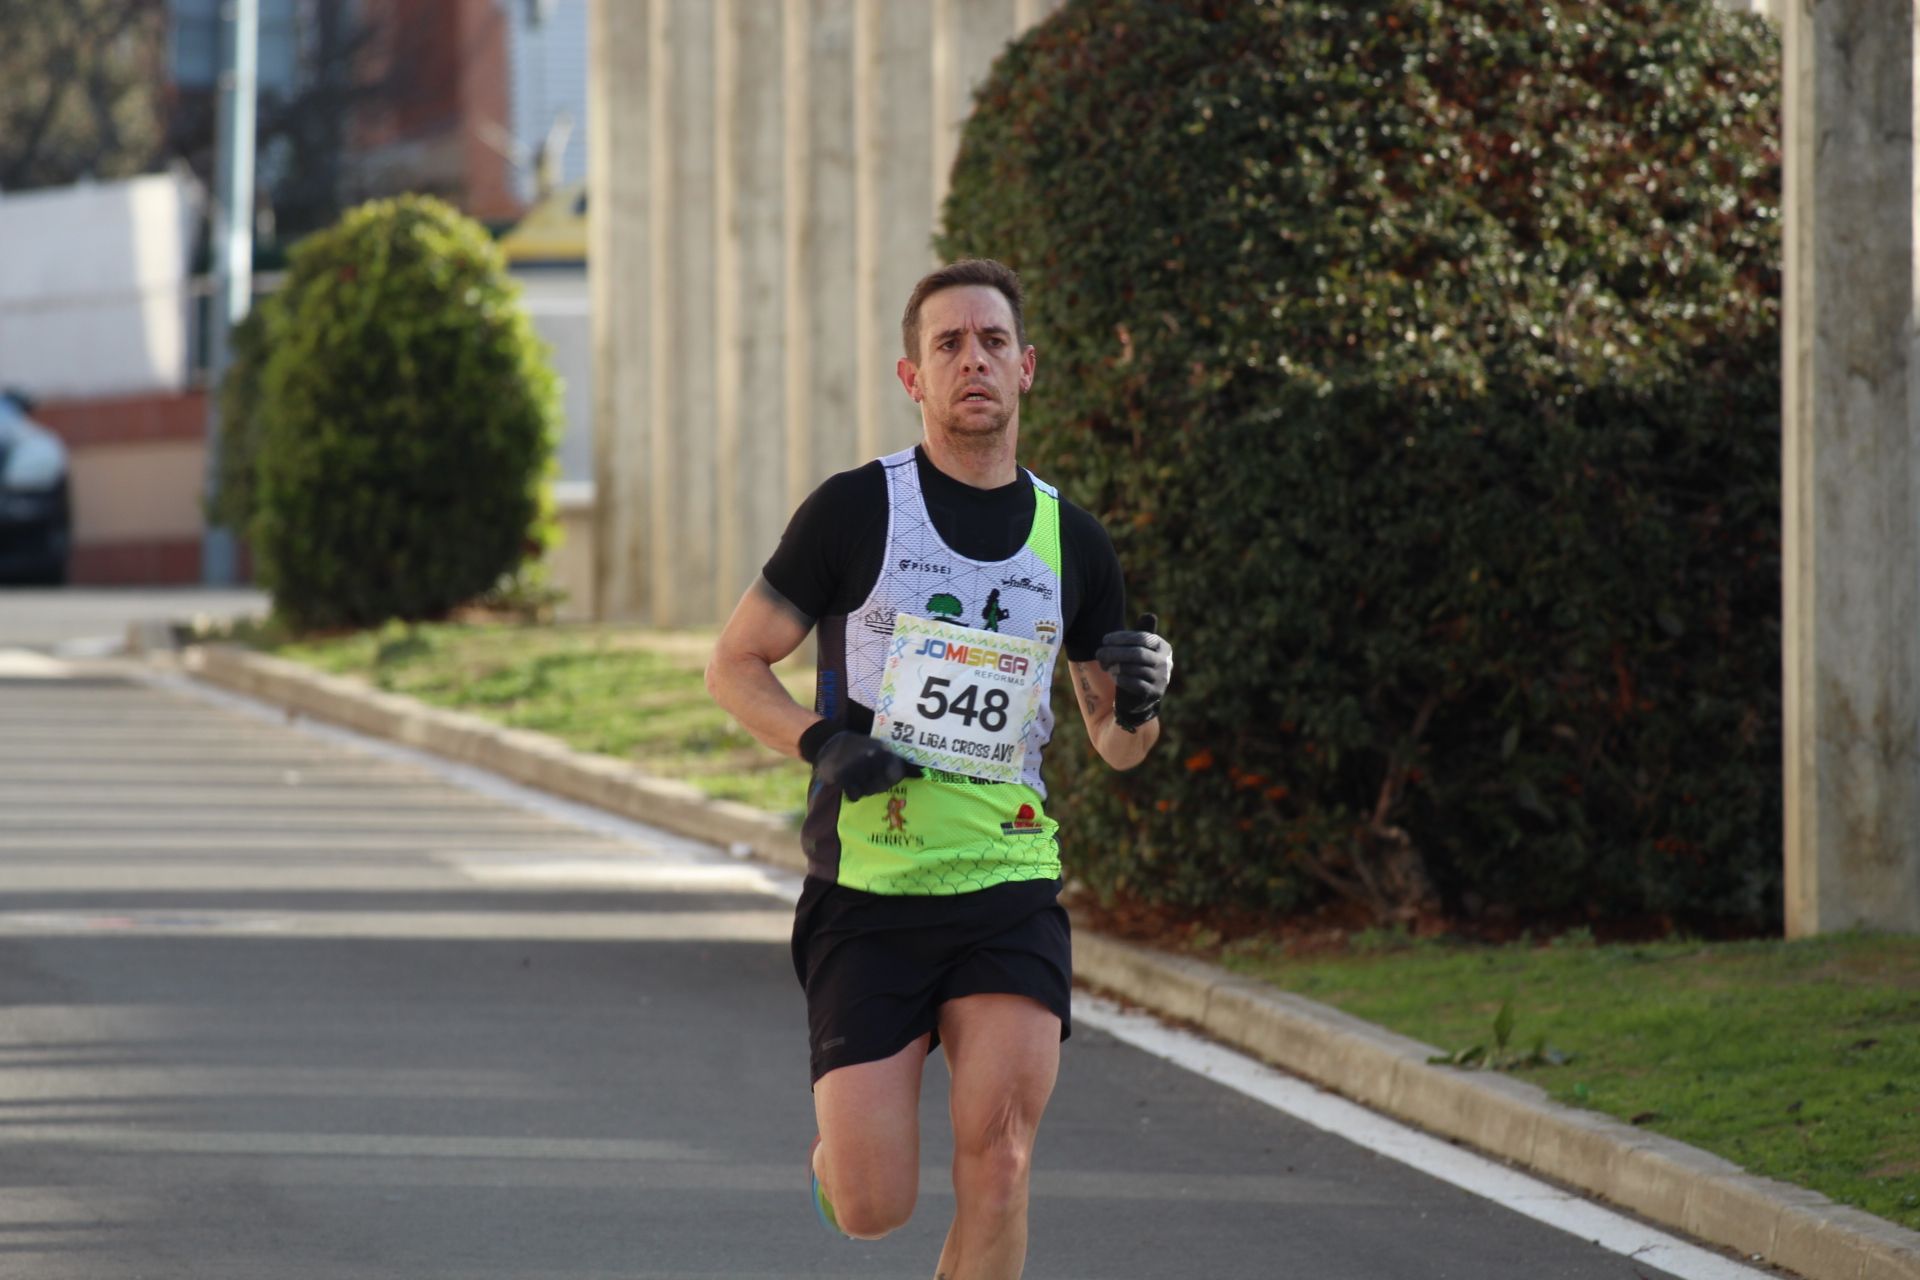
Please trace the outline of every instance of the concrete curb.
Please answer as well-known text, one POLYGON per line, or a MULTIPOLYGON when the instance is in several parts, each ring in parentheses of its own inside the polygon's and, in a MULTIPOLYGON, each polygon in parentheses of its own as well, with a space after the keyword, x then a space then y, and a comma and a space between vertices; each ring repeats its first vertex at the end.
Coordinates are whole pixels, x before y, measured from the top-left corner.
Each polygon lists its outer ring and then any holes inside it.
MULTIPOLYGON (((1496 1074, 1429 1066, 1438 1050, 1322 1005, 1195 960, 1165 954, 1080 928, 1075 935, 1075 973, 1087 983, 1164 1016, 1186 1022, 1234 1047, 1367 1106, 1611 1202, 1664 1226, 1816 1280, 1920 1280, 1920 1234, 1792 1185, 1751 1176, 1726 1160, 1606 1117, 1554 1104, 1539 1087, 1496 1074)), ((688 785, 651 777, 617 760, 574 751, 546 735, 509 729, 229 645, 185 648, 179 659, 187 673, 235 692, 501 774, 516 781, 800 871, 806 867, 798 833, 777 819, 741 805, 710 800, 688 785)))

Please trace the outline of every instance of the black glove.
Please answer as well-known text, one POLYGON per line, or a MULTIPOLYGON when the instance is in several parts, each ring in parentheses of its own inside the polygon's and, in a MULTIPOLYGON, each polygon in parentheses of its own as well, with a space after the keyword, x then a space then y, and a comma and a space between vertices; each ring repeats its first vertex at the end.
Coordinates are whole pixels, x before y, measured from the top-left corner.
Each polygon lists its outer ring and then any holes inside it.
POLYGON ((1139 616, 1135 630, 1108 633, 1096 653, 1097 662, 1114 680, 1116 687, 1115 722, 1128 732, 1136 732, 1139 726, 1158 716, 1160 703, 1167 690, 1173 666, 1171 647, 1165 639, 1155 633, 1158 625, 1157 615, 1149 613, 1139 616))
POLYGON ((921 767, 902 758, 877 739, 847 730, 831 733, 811 758, 818 780, 823 784, 839 788, 848 800, 855 801, 886 792, 906 777, 922 777, 921 767))

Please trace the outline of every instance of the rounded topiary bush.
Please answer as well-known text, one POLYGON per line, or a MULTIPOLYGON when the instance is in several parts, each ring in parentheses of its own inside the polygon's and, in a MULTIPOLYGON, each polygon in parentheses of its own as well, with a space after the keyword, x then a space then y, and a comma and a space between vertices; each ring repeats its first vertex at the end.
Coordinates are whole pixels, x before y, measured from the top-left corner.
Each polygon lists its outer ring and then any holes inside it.
POLYGON ((390 618, 432 618, 486 591, 549 542, 554 528, 548 491, 558 417, 557 383, 493 243, 481 227, 436 199, 407 197, 364 204, 294 248, 286 288, 269 313, 268 356, 261 378, 252 544, 278 611, 299 627, 377 624, 390 618))
POLYGON ((1065 742, 1051 765, 1076 824, 1069 862, 1094 886, 1170 903, 1294 908, 1336 893, 1401 917, 1430 911, 1634 915, 1757 926, 1777 918, 1780 863, 1777 40, 1761 19, 1722 13, 1704 0, 1648 6, 1501 0, 1376 0, 1360 5, 1073 0, 1006 52, 980 93, 954 169, 941 252, 1006 259, 1026 280, 1039 377, 1023 411, 1025 460, 1100 514, 1115 537, 1138 606, 1157 610, 1180 656, 1160 753, 1137 773, 1117 777, 1065 742))
POLYGON ((256 511, 255 497, 261 376, 266 362, 268 317, 275 296, 262 298, 229 333, 230 360, 216 392, 219 422, 215 464, 218 484, 205 506, 209 522, 241 534, 248 532, 256 511))

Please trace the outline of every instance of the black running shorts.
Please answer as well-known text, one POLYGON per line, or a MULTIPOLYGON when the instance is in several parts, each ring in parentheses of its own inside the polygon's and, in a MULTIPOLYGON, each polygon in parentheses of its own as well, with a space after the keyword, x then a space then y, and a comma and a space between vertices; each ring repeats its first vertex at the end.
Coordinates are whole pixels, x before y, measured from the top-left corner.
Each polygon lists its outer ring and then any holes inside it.
POLYGON ((877 895, 809 876, 797 907, 792 939, 793 965, 807 996, 812 1081, 839 1067, 889 1058, 922 1034, 933 1033, 930 1047, 938 1044, 938 1006, 951 998, 990 993, 1024 994, 1059 1016, 1063 1041, 1070 1032, 1071 943, 1068 916, 1058 902, 1060 880, 1012 882, 965 894, 928 896, 877 895))

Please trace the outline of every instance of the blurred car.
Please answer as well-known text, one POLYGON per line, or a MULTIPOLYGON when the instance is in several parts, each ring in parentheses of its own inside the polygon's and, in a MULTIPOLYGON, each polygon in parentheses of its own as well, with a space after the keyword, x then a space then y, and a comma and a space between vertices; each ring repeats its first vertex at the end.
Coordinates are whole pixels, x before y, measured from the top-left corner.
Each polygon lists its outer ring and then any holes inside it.
POLYGON ((0 390, 0 583, 64 584, 67 580, 69 556, 72 545, 68 453, 61 439, 29 417, 32 401, 19 391, 0 390))

